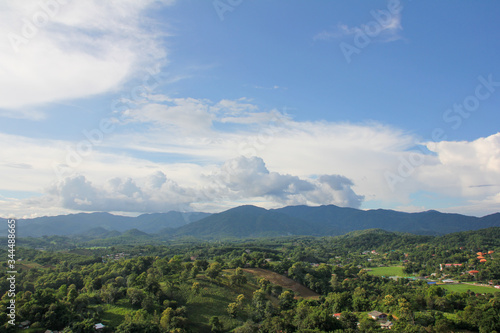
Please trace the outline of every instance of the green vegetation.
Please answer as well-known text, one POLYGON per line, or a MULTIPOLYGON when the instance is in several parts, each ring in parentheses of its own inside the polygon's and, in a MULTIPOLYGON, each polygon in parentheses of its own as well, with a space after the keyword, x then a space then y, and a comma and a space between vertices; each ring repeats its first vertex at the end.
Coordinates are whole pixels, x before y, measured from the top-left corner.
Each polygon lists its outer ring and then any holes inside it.
MULTIPOLYGON (((387 314, 392 324, 391 332, 476 332, 485 333, 500 332, 500 293, 497 289, 465 284, 440 284, 445 280, 500 284, 500 227, 437 237, 392 233, 377 229, 353 232, 342 236, 330 237, 293 236, 259 239, 238 239, 210 242, 187 238, 173 241, 168 245, 128 243, 122 237, 116 245, 89 248, 87 241, 73 242, 69 248, 62 248, 69 243, 66 238, 41 238, 40 242, 52 242, 53 250, 40 250, 18 246, 16 254, 21 261, 17 261, 16 322, 31 321, 30 329, 22 332, 43 332, 47 329, 78 333, 94 332, 94 324, 105 324, 104 333, 229 332, 384 332, 380 325, 386 320, 375 321, 369 318, 369 312, 378 311, 387 314), (485 253, 488 262, 479 262, 477 252, 485 253), (400 276, 404 278, 390 280, 387 276, 400 276), (440 283, 429 285, 430 280, 440 283)), ((7 324, 7 314, 9 282, 6 278, 6 262, 0 272, 0 316, 2 333, 16 330, 7 324)), ((128 232, 129 237, 139 239, 146 237, 142 232, 128 232)), ((0 255, 7 259, 6 250, 0 250, 0 255)), ((35 244, 37 239, 31 238, 28 243, 35 244)))
POLYGON ((471 291, 475 293, 492 293, 499 292, 499 290, 492 287, 479 286, 475 285, 465 284, 445 284, 443 285, 438 285, 441 287, 447 290, 460 293, 462 292, 467 293, 465 292, 471 291))
POLYGON ((388 267, 374 267, 369 269, 368 274, 379 276, 390 277, 390 276, 409 277, 410 275, 403 273, 403 266, 390 266, 388 267))
POLYGON ((186 237, 194 237, 212 240, 247 238, 278 237, 287 235, 334 236, 354 232, 363 233, 367 229, 377 228, 386 230, 378 233, 385 234, 389 231, 427 235, 440 235, 456 232, 493 227, 500 227, 500 213, 480 218, 455 214, 448 214, 432 211, 417 213, 406 213, 389 210, 363 210, 326 205, 317 207, 299 206, 292 206, 269 210, 246 204, 217 214, 172 212, 155 214, 146 214, 135 217, 119 216, 106 213, 77 214, 49 217, 43 217, 18 221, 17 230, 19 237, 42 237, 43 242, 27 238, 24 243, 40 247, 52 246, 63 241, 56 238, 48 239, 47 236, 66 236, 66 244, 67 248, 83 242, 88 242, 88 247, 123 244, 156 244, 168 242, 186 237))

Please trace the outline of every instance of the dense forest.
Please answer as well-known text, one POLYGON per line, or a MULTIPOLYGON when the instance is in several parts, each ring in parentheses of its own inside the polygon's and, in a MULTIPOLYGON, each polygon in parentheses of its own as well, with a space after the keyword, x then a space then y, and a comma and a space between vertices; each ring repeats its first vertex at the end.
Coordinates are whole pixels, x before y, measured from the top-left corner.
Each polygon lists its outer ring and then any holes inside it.
MULTIPOLYGON (((162 244, 152 244, 138 231, 105 240, 80 239, 57 236, 19 239, 16 257, 16 327, 8 324, 9 287, 6 262, 0 274, 2 332, 17 331, 22 322, 27 328, 22 332, 43 332, 50 330, 68 332, 141 332, 382 332, 389 326, 393 332, 500 332, 500 290, 493 287, 500 284, 500 227, 438 236, 426 236, 392 232, 376 229, 352 232, 343 236, 329 237, 294 236, 273 238, 207 241, 185 238, 162 244), (397 276, 385 275, 383 269, 399 269, 397 276), (296 285, 309 292, 297 291, 296 285), (285 283, 285 276, 294 281, 285 283)), ((8 252, 2 249, 1 255, 7 259, 8 252)))

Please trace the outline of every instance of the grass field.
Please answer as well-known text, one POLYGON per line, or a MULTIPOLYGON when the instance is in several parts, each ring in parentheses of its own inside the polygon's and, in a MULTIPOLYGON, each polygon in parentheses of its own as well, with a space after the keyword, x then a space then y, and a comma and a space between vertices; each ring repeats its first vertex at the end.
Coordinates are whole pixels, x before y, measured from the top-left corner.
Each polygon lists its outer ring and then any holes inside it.
POLYGON ((369 274, 378 276, 382 276, 386 277, 393 276, 407 277, 411 276, 403 273, 403 267, 401 266, 391 266, 389 267, 380 267, 368 268, 372 270, 367 272, 369 273, 369 274))
POLYGON ((121 324, 124 320, 126 314, 133 314, 134 310, 127 300, 123 299, 118 300, 116 305, 106 304, 103 308, 104 312, 102 318, 102 323, 107 326, 111 326, 115 327, 121 324))
POLYGON ((497 291, 497 292, 500 290, 491 287, 477 286, 466 284, 440 284, 439 286, 447 290, 454 292, 466 292, 470 290, 476 293, 493 293, 497 291))

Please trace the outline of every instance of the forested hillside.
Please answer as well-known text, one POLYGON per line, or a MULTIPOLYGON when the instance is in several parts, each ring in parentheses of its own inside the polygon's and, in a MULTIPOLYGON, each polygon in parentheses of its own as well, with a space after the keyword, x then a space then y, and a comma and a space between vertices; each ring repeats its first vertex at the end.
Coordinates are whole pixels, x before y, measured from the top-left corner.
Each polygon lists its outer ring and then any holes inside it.
MULTIPOLYGON (((186 239, 164 245, 145 244, 150 236, 138 230, 127 232, 123 241, 137 239, 138 243, 122 243, 110 246, 91 247, 73 240, 72 249, 62 249, 68 237, 32 239, 27 244, 34 244, 38 240, 59 250, 18 247, 16 305, 18 322, 30 321, 30 332, 43 332, 47 329, 68 332, 94 332, 94 324, 104 324, 103 332, 382 332, 385 324, 394 332, 500 332, 500 291, 492 286, 500 284, 500 227, 439 236, 426 236, 389 232, 378 229, 359 231, 336 237, 295 236, 209 242, 186 239), (379 320, 370 319, 368 312, 377 311, 387 316, 379 320), (477 259, 478 252, 484 253, 485 263, 477 259), (316 293, 320 297, 301 297, 316 293), (285 276, 293 280, 297 288, 287 280, 285 276), (302 295, 298 290, 312 290, 302 295), (390 278, 384 272, 398 275, 390 278)), ((9 285, 4 268, 0 273, 1 318, 5 324, 9 285)), ((15 330, 11 325, 3 325, 2 330, 6 332, 15 330)))

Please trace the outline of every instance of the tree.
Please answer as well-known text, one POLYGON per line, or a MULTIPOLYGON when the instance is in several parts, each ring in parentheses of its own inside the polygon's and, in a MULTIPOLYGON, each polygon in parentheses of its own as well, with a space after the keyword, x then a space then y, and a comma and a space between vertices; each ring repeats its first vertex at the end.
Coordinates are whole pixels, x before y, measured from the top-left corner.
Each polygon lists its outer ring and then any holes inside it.
POLYGON ((81 321, 72 323, 70 327, 71 327, 71 332, 78 333, 94 333, 95 331, 94 325, 95 323, 92 318, 88 318, 81 321))
POLYGON ((110 304, 114 303, 115 300, 119 294, 119 290, 115 287, 112 285, 105 285, 101 290, 101 297, 104 302, 110 304))
POLYGON ((232 302, 234 303, 229 303, 228 306, 227 311, 230 317, 235 318, 238 314, 238 307, 236 302, 232 302))
POLYGON ((242 285, 247 283, 247 279, 243 272, 243 271, 239 266, 237 269, 236 267, 235 273, 229 277, 230 284, 233 285, 242 285))
POLYGON ((295 295, 291 292, 287 290, 288 291, 285 291, 278 297, 279 301, 279 306, 280 310, 287 310, 292 309, 295 303, 294 296, 295 295))
POLYGON ((176 329, 185 329, 187 326, 187 318, 185 318, 185 308, 181 307, 175 310, 168 306, 163 312, 160 319, 160 327, 163 331, 168 332, 174 331, 174 333, 176 329))
POLYGON ((222 270, 222 267, 220 263, 216 262, 215 262, 211 264, 210 265, 206 271, 206 275, 211 279, 214 280, 218 277, 222 270))
POLYGON ((198 294, 200 290, 201 289, 200 284, 199 282, 193 282, 191 289, 191 290, 194 294, 198 294))
POLYGON ((352 297, 352 306, 354 310, 358 312, 367 311, 370 303, 369 302, 366 291, 364 288, 356 287, 352 297))
POLYGON ((192 278, 196 278, 196 276, 200 273, 201 269, 199 266, 193 266, 190 272, 190 277, 192 278))
POLYGON ((341 316, 340 317, 340 321, 344 329, 356 329, 357 327, 358 318, 357 317, 354 313, 350 312, 342 312, 341 316))
POLYGON ((390 312, 396 304, 397 303, 395 298, 391 295, 390 294, 385 296, 382 302, 382 304, 385 310, 386 311, 390 312))
POLYGON ((260 288, 253 293, 252 301, 252 305, 254 310, 254 314, 255 318, 259 320, 265 315, 266 301, 265 294, 260 288))
POLYGON ((230 303, 227 310, 229 315, 234 318, 235 317, 243 311, 243 308, 244 304, 243 304, 245 297, 243 294, 241 294, 237 296, 236 302, 230 303))
POLYGON ((360 323, 359 328, 361 332, 376 332, 379 330, 380 326, 376 321, 372 319, 367 317, 363 317, 359 322, 360 323))
POLYGON ((142 302, 146 296, 146 294, 143 290, 135 288, 128 288, 127 291, 127 297, 132 305, 135 306, 140 306, 142 302))
POLYGON ((67 300, 69 303, 73 303, 76 298, 78 297, 78 293, 74 284, 72 284, 69 289, 68 293, 67 294, 67 300))
POLYGON ((223 324, 222 324, 217 316, 212 316, 209 321, 209 325, 211 326, 211 332, 218 333, 223 332, 223 324))

